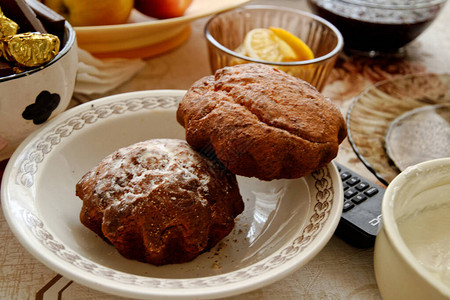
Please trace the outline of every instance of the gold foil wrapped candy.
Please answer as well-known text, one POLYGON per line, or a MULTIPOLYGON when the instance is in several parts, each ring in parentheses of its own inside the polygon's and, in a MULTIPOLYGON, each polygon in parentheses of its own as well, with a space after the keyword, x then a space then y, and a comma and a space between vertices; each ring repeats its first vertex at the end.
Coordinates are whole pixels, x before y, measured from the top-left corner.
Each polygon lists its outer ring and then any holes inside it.
POLYGON ((16 66, 29 67, 36 67, 50 61, 58 54, 60 46, 60 42, 57 36, 50 34, 35 33, 27 32, 29 33, 24 33, 6 37, 1 40, 3 50, 3 54, 6 60, 10 62, 14 62, 16 66))
POLYGON ((12 20, 6 17, 0 9, 0 39, 7 36, 15 35, 17 32, 19 28, 18 24, 12 20))

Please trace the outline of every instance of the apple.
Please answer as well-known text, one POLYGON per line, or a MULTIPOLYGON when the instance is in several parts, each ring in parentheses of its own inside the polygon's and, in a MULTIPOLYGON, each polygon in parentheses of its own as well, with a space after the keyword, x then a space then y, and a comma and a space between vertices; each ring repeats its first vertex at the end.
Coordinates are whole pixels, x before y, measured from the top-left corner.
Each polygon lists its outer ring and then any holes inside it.
POLYGON ((134 6, 137 10, 146 15, 155 18, 164 19, 178 17, 182 16, 190 4, 191 4, 192 0, 135 0, 134 6))
POLYGON ((126 23, 133 8, 134 0, 94 0, 96 1, 88 0, 41 0, 44 4, 58 13, 65 17, 68 22, 73 26, 88 26, 109 25, 126 23))

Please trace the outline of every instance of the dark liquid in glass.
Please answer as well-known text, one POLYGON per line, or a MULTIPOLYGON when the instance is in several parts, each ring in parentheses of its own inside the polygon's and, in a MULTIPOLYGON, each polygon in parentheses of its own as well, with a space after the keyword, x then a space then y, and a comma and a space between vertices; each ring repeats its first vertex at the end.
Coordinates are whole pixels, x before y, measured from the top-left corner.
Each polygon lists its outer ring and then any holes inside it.
POLYGON ((362 9, 358 8, 354 8, 351 4, 346 7, 345 5, 336 6, 335 3, 341 1, 329 0, 307 0, 314 13, 329 21, 337 27, 344 37, 345 49, 350 49, 365 52, 373 51, 382 52, 396 52, 397 50, 413 40, 429 26, 439 12, 440 6, 424 9, 418 11, 410 10, 403 10, 399 12, 395 10, 372 8, 366 7, 362 9), (326 4, 334 1, 334 4, 326 4))

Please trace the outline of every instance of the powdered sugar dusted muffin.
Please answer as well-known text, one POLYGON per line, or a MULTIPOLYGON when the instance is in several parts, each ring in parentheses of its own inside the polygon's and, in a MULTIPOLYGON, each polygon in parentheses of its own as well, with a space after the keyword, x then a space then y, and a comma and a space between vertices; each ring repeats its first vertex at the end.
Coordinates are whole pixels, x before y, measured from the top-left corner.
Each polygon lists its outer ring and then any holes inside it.
POLYGON ((235 176, 218 162, 208 159, 195 151, 183 140, 169 139, 155 139, 142 142, 120 149, 106 157, 77 183, 75 194, 83 200, 80 219, 83 224, 116 247, 121 254, 128 258, 159 265, 186 262, 191 260, 212 247, 233 230, 235 217, 242 212, 244 207, 235 176))

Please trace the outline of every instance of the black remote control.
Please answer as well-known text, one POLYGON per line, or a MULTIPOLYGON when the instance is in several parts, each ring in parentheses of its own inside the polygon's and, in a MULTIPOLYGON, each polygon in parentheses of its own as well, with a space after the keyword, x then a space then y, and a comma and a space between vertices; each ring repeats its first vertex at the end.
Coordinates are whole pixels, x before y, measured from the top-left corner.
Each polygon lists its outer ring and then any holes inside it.
POLYGON ((344 204, 342 216, 336 231, 336 235, 351 245, 360 248, 366 248, 374 246, 376 236, 381 224, 381 206, 382 200, 385 190, 385 188, 375 184, 353 171, 340 164, 335 162, 337 168, 341 177, 344 189, 344 204))

